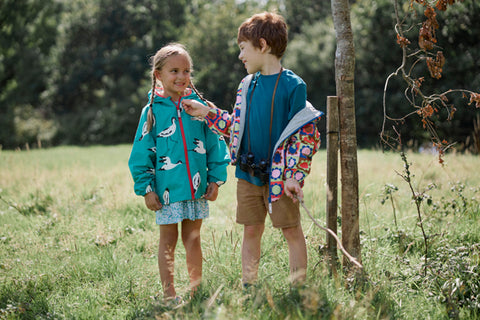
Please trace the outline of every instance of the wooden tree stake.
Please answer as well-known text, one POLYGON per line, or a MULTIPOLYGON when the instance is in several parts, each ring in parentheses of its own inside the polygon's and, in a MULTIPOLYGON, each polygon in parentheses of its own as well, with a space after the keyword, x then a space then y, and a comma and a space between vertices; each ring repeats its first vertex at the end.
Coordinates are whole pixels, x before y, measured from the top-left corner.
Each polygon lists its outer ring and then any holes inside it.
MULTIPOLYGON (((338 152, 339 130, 338 97, 334 96, 328 96, 327 99, 327 167, 327 185, 326 208, 326 222, 327 228, 332 230, 336 235, 337 231, 338 183, 338 152)), ((332 268, 335 268, 338 262, 337 249, 337 242, 331 234, 327 232, 326 238, 327 250, 332 268)))

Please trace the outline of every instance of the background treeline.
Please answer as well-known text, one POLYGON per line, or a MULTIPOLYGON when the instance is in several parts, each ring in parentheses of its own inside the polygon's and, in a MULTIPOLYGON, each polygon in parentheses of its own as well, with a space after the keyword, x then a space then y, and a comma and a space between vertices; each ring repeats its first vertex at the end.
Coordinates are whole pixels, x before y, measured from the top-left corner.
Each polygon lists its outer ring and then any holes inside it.
MULTIPOLYGON (((286 17, 290 30, 290 41, 283 65, 293 70, 307 82, 309 100, 319 109, 325 111, 326 95, 335 95, 334 71, 335 37, 329 1, 287 0, 268 1, 202 0, 91 0, 73 1, 51 0, 1 0, 0 5, 0 145, 4 148, 22 147, 26 144, 47 146, 63 144, 85 145, 127 143, 132 141, 140 110, 146 102, 150 84, 149 59, 161 46, 173 41, 185 43, 194 60, 196 86, 211 100, 223 108, 232 108, 237 84, 246 73, 238 58, 236 31, 241 22, 253 13, 265 10, 276 10, 286 17)), ((353 0, 351 10, 356 52, 356 103, 358 142, 361 147, 378 146, 383 117, 382 99, 386 77, 400 65, 401 53, 396 41, 393 1, 389 0, 353 0)), ((480 1, 466 0, 452 6, 438 17, 440 27, 437 37, 447 60, 442 80, 426 80, 423 87, 439 93, 448 89, 463 88, 478 92, 480 88, 480 47, 477 42, 480 31, 480 1)), ((475 120, 480 113, 460 95, 448 103, 455 103, 458 111, 452 121, 445 121, 446 116, 439 113, 438 132, 464 149, 471 147, 475 120)), ((403 116, 413 111, 404 98, 404 85, 397 78, 389 86, 387 101, 390 115, 403 116)), ((428 139, 417 116, 413 115, 404 123, 398 123, 397 128, 402 134, 403 141, 412 141, 417 145, 428 139)), ((405 23, 413 26, 410 39, 414 45, 422 19, 420 12, 405 23)), ((414 71, 429 78, 425 65, 421 62, 414 71)), ((411 0, 403 0, 401 10, 407 10, 411 0)))

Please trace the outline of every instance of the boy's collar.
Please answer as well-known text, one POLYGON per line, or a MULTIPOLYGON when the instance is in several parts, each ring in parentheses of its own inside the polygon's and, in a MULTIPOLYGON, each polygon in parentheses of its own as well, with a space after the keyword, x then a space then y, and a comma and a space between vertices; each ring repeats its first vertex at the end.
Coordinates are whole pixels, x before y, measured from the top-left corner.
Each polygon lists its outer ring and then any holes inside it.
POLYGON ((264 69, 263 72, 260 69, 260 73, 263 75, 275 75, 279 73, 280 71, 284 69, 280 62, 281 61, 275 61, 275 62, 268 64, 267 64, 261 69, 264 69))
POLYGON ((261 71, 256 72, 254 75, 255 78, 257 78, 261 76, 272 76, 277 75, 285 70, 287 70, 281 66, 280 69, 279 69, 275 72, 270 73, 266 74, 261 72, 261 71))

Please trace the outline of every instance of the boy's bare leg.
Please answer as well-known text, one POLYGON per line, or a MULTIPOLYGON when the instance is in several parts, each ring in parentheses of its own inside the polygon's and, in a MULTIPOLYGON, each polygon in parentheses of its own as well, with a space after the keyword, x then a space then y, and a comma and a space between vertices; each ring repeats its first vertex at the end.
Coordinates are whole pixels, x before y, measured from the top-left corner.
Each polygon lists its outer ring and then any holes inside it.
POLYGON ((191 294, 195 293, 201 283, 202 275, 202 254, 200 233, 200 229, 202 224, 202 220, 200 219, 195 221, 189 220, 182 220, 182 240, 185 248, 186 254, 186 261, 190 279, 190 284, 191 294))
POLYGON ((242 266, 243 280, 242 278, 244 284, 253 284, 257 279, 258 273, 259 263, 261 252, 261 240, 265 227, 264 223, 257 225, 244 225, 244 232, 242 248, 242 266))
POLYGON ((174 257, 175 249, 178 237, 178 233, 177 224, 172 224, 168 225, 160 225, 160 235, 158 255, 158 263, 161 280, 165 299, 176 298, 176 292, 174 286, 174 257))
POLYGON ((291 282, 294 284, 299 284, 304 282, 306 278, 307 262, 307 252, 305 240, 303 232, 301 225, 287 228, 282 228, 282 231, 286 239, 288 246, 289 252, 290 272, 291 282))

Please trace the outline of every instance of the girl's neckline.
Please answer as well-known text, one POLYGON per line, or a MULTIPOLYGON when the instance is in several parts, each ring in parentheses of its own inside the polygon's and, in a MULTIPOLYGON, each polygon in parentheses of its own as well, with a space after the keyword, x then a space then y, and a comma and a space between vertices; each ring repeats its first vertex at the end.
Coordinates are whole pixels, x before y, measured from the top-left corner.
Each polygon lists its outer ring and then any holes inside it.
MULTIPOLYGON (((164 92, 162 87, 155 87, 155 95, 160 97, 163 98, 169 98, 173 101, 175 100, 171 99, 171 96, 167 96, 163 95, 164 92)), ((179 97, 182 98, 188 96, 192 94, 192 90, 191 88, 187 88, 182 96, 179 97)))

